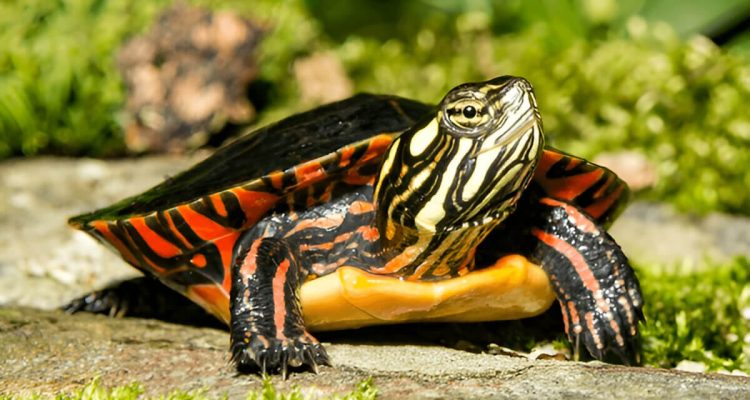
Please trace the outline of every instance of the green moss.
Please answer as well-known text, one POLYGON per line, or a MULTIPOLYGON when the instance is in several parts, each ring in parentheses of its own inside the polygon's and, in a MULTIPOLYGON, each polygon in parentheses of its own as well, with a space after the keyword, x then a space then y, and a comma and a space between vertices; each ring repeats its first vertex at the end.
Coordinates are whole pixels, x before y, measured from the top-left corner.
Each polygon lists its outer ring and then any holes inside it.
MULTIPOLYGON (((103 387, 100 378, 96 378, 82 388, 70 393, 61 393, 54 396, 45 396, 37 394, 21 395, 0 395, 0 400, 39 400, 53 398, 57 400, 133 400, 137 399, 182 400, 199 400, 219 398, 228 398, 225 394, 212 393, 206 389, 186 391, 178 390, 173 391, 166 395, 155 397, 149 397, 143 396, 145 389, 141 383, 132 383, 127 385, 110 388, 103 387)), ((270 377, 264 377, 261 390, 248 392, 246 399, 251 400, 302 400, 310 397, 303 394, 300 388, 296 386, 286 392, 281 392, 275 388, 270 377)), ((351 392, 341 396, 328 397, 329 399, 352 400, 374 400, 378 394, 370 378, 357 384, 351 392)))
POLYGON ((644 309, 646 322, 642 326, 644 364, 662 367, 673 367, 684 359, 703 363, 711 370, 741 370, 750 374, 750 259, 740 258, 726 264, 710 263, 697 272, 686 267, 667 270, 658 270, 640 267, 638 271, 645 300, 644 309))

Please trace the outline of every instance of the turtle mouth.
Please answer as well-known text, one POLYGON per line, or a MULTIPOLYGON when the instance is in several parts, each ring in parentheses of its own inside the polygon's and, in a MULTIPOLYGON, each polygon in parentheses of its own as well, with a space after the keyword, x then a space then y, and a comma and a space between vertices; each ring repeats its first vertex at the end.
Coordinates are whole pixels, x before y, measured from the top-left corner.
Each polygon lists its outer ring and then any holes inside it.
POLYGON ((528 118, 519 126, 512 127, 509 132, 500 136, 493 145, 481 149, 476 155, 481 155, 485 153, 490 152, 509 145, 514 142, 521 140, 521 138, 532 130, 533 130, 536 124, 536 120, 533 118, 528 118))

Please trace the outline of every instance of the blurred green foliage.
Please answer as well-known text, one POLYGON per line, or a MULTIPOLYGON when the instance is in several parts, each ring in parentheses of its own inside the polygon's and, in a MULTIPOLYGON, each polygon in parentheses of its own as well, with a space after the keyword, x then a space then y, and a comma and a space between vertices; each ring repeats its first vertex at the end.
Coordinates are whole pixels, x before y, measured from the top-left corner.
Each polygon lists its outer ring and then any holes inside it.
POLYGON ((135 4, 125 1, 68 0, 31 0, 20 2, 0 2, 0 158, 17 154, 32 155, 41 152, 58 152, 68 154, 95 154, 104 155, 123 150, 121 129, 117 121, 117 114, 123 104, 124 92, 119 75, 114 63, 114 52, 125 36, 147 27, 158 8, 156 3, 135 4))
POLYGON ((709 267, 696 271, 690 268, 675 268, 668 270, 637 267, 644 297, 647 301, 644 308, 646 323, 641 325, 643 344, 643 362, 648 365, 663 367, 675 367, 682 359, 703 363, 710 370, 741 370, 746 373, 750 372, 750 259, 739 258, 727 263, 710 263, 709 267))
MULTIPOLYGON (((745 107, 750 99, 750 63, 744 58, 722 50, 704 38, 691 36, 694 31, 715 29, 733 21, 748 8, 739 0, 706 2, 666 0, 658 4, 641 0, 504 0, 434 0, 398 1, 354 0, 344 3, 327 0, 248 1, 234 0, 195 0, 188 3, 234 10, 262 22, 268 30, 258 57, 267 100, 258 123, 266 123, 301 110, 298 87, 291 68, 296 59, 318 52, 329 52, 341 59, 357 91, 391 93, 435 103, 455 84, 506 74, 524 75, 535 85, 550 144, 588 158, 602 152, 637 150, 655 163, 661 178, 656 187, 645 195, 672 202, 684 210, 750 213, 750 170, 742 166, 750 164, 750 116, 745 107), (650 21, 668 19, 674 26, 650 21)), ((114 62, 117 47, 126 39, 145 30, 168 1, 82 0, 0 2, 0 157, 53 153, 80 155, 111 155, 123 153, 120 111, 124 102, 123 86, 114 62)))

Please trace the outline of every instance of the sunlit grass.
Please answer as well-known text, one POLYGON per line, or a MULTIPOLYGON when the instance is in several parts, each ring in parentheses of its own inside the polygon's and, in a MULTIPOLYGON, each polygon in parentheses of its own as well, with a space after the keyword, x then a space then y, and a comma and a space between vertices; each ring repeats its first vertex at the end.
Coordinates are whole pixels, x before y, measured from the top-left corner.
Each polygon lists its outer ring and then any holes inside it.
MULTIPOLYGON (((0 400, 44 400, 48 399, 63 400, 143 400, 147 399, 170 400, 190 400, 227 399, 227 395, 219 391, 213 391, 208 389, 190 390, 192 391, 175 390, 165 395, 157 396, 144 396, 145 388, 142 383, 132 383, 127 385, 111 387, 106 387, 101 378, 96 378, 82 388, 69 393, 61 393, 51 396, 36 394, 12 395, 0 395, 0 400)), ((312 397, 303 393, 302 389, 295 385, 289 391, 280 391, 274 386, 271 377, 264 377, 261 389, 248 392, 246 396, 246 400, 301 400, 313 398, 317 399, 322 397, 312 397)), ((357 384, 352 391, 344 395, 323 397, 321 399, 342 400, 374 400, 377 395, 377 391, 370 378, 357 384)))
POLYGON ((643 267, 638 270, 645 300, 646 323, 641 325, 643 338, 643 355, 645 364, 663 367, 675 367, 682 359, 703 363, 708 370, 743 371, 750 374, 750 260, 739 258, 727 263, 711 263, 697 271, 692 268, 674 268, 670 270, 657 270, 643 267))

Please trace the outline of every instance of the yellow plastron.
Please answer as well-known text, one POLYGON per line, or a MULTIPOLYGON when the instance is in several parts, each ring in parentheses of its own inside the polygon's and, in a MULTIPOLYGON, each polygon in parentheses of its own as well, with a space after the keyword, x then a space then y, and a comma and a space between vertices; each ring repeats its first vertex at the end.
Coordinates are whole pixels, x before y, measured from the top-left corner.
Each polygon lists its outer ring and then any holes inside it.
POLYGON ((493 266, 471 272, 464 276, 435 282, 416 282, 400 280, 396 278, 376 275, 351 267, 343 267, 329 275, 304 283, 301 290, 301 299, 305 323, 308 329, 316 331, 356 328, 370 325, 389 324, 403 322, 472 322, 517 319, 535 316, 549 308, 555 298, 547 275, 539 266, 530 262, 524 256, 512 255, 501 258, 493 266))

